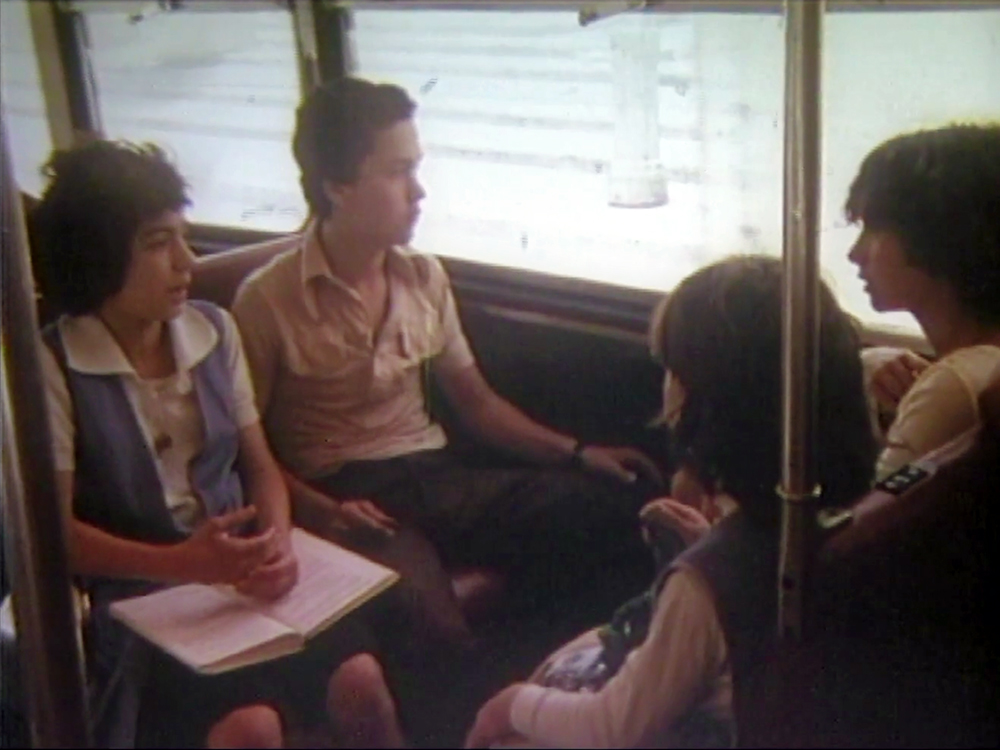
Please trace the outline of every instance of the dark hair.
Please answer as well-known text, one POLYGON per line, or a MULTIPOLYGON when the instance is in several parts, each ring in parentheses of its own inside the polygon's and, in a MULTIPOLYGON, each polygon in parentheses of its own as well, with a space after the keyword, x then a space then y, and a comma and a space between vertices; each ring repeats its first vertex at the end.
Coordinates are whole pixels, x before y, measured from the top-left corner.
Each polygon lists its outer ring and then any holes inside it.
POLYGON ((310 93, 297 110, 295 131, 293 139, 293 152, 301 173, 300 183, 311 213, 320 218, 327 218, 334 209, 323 189, 324 180, 343 185, 356 181, 362 162, 373 150, 377 133, 399 122, 413 118, 416 106, 404 89, 392 84, 378 84, 352 77, 344 77, 327 82, 310 93))
MULTIPOLYGON (((782 300, 781 290, 782 266, 778 259, 760 256, 740 256, 718 262, 689 275, 657 310, 650 329, 653 353, 685 389, 685 400, 671 437, 678 464, 689 469, 705 486, 729 493, 747 514, 773 523, 781 514, 775 490, 780 479, 782 434, 781 382, 782 300)), ((817 465, 824 503, 839 504, 853 499, 869 489, 877 453, 863 390, 859 340, 852 324, 825 285, 820 285, 820 314, 817 465)))
POLYGON ((190 203, 186 193, 186 184, 160 148, 151 144, 138 145, 126 142, 94 141, 80 147, 54 152, 42 171, 49 181, 41 199, 30 214, 33 268, 45 301, 72 316, 96 311, 104 301, 122 289, 131 259, 133 243, 142 223, 156 218, 166 211, 178 211, 190 203))
POLYGON ((863 221, 867 228, 892 231, 900 238, 908 263, 950 284, 965 310, 983 324, 1000 324, 1000 124, 982 125, 957 125, 896 136, 877 147, 865 158, 851 186, 845 206, 846 217, 852 222, 863 221))

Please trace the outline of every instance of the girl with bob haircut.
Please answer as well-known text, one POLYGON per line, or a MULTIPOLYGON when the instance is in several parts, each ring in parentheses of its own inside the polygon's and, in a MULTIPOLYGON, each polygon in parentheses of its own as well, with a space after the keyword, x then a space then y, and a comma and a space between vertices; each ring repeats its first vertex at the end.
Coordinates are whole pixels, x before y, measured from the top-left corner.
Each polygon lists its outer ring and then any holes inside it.
MULTIPOLYGON (((482 707, 466 742, 474 748, 507 742, 562 747, 731 746, 736 738, 735 716, 753 668, 776 633, 776 587, 781 508, 776 492, 781 468, 781 263, 769 257, 736 257, 710 265, 690 276, 658 307, 651 325, 651 349, 665 368, 663 419, 669 426, 679 470, 673 485, 706 500, 699 510, 665 499, 653 501, 643 515, 659 517, 694 543, 663 569, 650 593, 646 618, 634 618, 625 655, 606 680, 579 691, 521 683, 506 688, 482 707), (704 514, 720 518, 711 528, 704 514)), ((859 344, 854 327, 825 285, 820 290, 819 392, 817 457, 824 504, 846 504, 869 489, 875 450, 862 383, 859 344)), ((546 664, 598 644, 598 634, 591 631, 558 652, 546 664)), ((611 641, 601 636, 607 654, 611 641)))
POLYGON ((42 362, 51 420, 58 489, 71 519, 68 537, 71 569, 93 602, 85 633, 94 733, 99 746, 281 747, 290 700, 306 719, 329 712, 348 743, 400 744, 394 704, 367 642, 367 630, 339 625, 302 654, 215 677, 200 677, 134 636, 107 613, 110 602, 174 583, 232 584, 241 593, 266 600, 278 598, 297 584, 297 564, 289 539, 291 525, 288 494, 261 429, 239 334, 229 313, 211 304, 186 300, 194 266, 183 213, 189 202, 183 180, 158 147, 99 141, 54 155, 46 167, 49 184, 31 217, 33 265, 45 301, 66 313, 43 331, 42 362))

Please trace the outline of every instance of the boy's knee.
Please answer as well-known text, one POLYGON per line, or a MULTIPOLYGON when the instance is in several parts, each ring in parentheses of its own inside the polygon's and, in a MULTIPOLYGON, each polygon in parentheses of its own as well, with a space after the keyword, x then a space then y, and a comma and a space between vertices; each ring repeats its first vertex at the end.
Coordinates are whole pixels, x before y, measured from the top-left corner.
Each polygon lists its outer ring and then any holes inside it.
POLYGON ((283 735, 281 717, 273 707, 262 705, 255 705, 238 709, 230 713, 212 727, 208 735, 206 745, 210 748, 280 748, 283 744, 283 735))

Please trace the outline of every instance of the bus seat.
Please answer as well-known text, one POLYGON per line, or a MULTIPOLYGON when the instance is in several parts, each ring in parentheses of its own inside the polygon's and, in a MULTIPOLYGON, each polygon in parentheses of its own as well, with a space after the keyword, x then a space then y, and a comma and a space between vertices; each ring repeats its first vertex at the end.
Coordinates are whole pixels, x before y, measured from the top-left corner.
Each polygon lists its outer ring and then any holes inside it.
POLYGON ((981 396, 983 427, 926 456, 921 464, 932 473, 897 495, 876 489, 855 504, 853 521, 824 543, 814 564, 807 607, 807 634, 802 643, 782 646, 749 682, 744 703, 736 702, 741 747, 1000 747, 1000 660, 996 643, 998 619, 994 613, 998 580, 995 547, 1000 512, 997 489, 1000 476, 1000 385, 999 381, 981 396))
MULTIPOLYGON (((226 308, 230 307, 240 284, 246 276, 281 253, 297 247, 298 235, 289 235, 272 240, 239 247, 216 254, 201 256, 197 259, 191 291, 191 298, 204 299, 226 308)), ((489 619, 501 610, 506 588, 506 579, 500 572, 477 567, 455 569, 451 573, 452 585, 462 610, 469 622, 474 625, 489 619)))
POLYGON ((298 235, 289 235, 266 241, 238 247, 218 253, 200 256, 197 259, 190 294, 192 298, 207 300, 227 309, 231 307, 240 283, 253 271, 265 265, 276 256, 297 246, 298 235))

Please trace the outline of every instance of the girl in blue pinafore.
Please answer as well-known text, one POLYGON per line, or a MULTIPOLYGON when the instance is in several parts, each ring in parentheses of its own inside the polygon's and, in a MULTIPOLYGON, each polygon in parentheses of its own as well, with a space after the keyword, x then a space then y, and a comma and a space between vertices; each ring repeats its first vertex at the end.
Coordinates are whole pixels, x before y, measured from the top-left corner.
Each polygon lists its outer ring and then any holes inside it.
POLYGON ((350 619, 304 653, 216 677, 200 677, 138 638, 108 616, 108 603, 171 583, 231 584, 247 595, 269 600, 281 596, 297 584, 297 564, 289 543, 290 515, 288 494, 260 426, 238 332, 228 313, 208 303, 186 301, 194 260, 185 238, 184 207, 188 204, 183 180, 157 147, 99 141, 54 155, 47 167, 49 185, 31 217, 33 263, 45 300, 67 313, 44 330, 41 356, 50 409, 58 487, 72 518, 68 540, 72 570, 91 598, 93 612, 84 631, 94 734, 100 746, 207 745, 211 747, 281 747, 289 714, 308 720, 328 710, 344 744, 385 746, 402 744, 394 703, 370 649, 367 629, 350 619))

